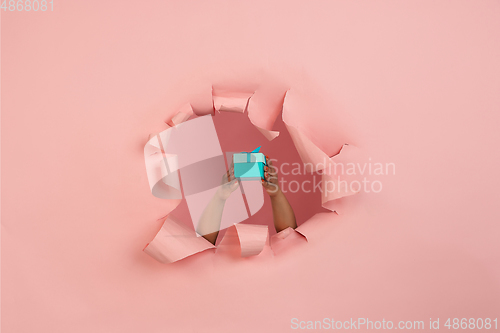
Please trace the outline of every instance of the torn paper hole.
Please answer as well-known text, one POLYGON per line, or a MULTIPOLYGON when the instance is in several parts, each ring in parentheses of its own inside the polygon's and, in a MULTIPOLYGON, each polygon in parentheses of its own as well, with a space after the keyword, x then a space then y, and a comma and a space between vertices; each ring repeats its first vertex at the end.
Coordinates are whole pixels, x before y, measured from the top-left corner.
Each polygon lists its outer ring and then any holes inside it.
MULTIPOLYGON (((167 122, 172 127, 150 138, 144 150, 148 179, 152 193, 157 197, 167 199, 179 199, 180 194, 186 200, 190 215, 191 221, 177 221, 169 215, 157 236, 146 248, 145 252, 161 262, 172 262, 215 246, 199 235, 198 223, 212 202, 216 201, 229 183, 220 182, 220 175, 227 170, 215 129, 211 120, 212 114, 187 120, 193 115, 191 105, 186 105, 167 122)), ((259 255, 267 243, 277 253, 290 244, 307 241, 306 230, 311 227, 311 223, 305 222, 295 229, 287 228, 269 239, 267 226, 246 224, 239 224, 262 207, 262 187, 242 185, 234 192, 229 208, 225 207, 222 216, 212 228, 205 232, 214 232, 227 228, 226 234, 218 246, 222 249, 230 244, 238 244, 241 257, 247 257, 259 255)), ((351 145, 344 145, 338 154, 330 157, 307 137, 297 124, 292 124, 286 115, 296 107, 292 99, 287 98, 295 93, 292 89, 285 92, 282 107, 282 118, 297 151, 308 172, 321 172, 323 181, 341 181, 340 176, 331 171, 331 164, 356 158, 357 148, 351 145)), ((251 100, 253 92, 233 92, 213 89, 213 106, 219 112, 236 112, 244 114, 246 110, 252 123, 269 141, 280 135, 268 125, 260 127, 255 124, 272 124, 275 118, 260 120, 252 116, 251 100)), ((322 195, 322 206, 332 211, 336 211, 335 200, 344 197, 356 194, 356 191, 347 190, 322 195)))

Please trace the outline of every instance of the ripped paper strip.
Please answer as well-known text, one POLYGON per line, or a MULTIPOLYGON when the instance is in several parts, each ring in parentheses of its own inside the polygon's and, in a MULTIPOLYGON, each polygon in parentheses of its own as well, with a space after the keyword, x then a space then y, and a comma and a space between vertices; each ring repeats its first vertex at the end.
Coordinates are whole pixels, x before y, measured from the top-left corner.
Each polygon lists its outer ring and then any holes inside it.
POLYGON ((269 245, 268 227, 265 225, 237 224, 227 230, 220 244, 218 250, 227 247, 233 246, 238 242, 241 257, 248 257, 260 254, 266 245, 269 245))
POLYGON ((237 92, 227 91, 218 91, 213 88, 212 91, 213 106, 216 111, 237 112, 243 113, 247 108, 249 101, 251 97, 254 93, 237 92))
POLYGON ((191 105, 189 104, 185 104, 174 116, 170 120, 166 122, 169 126, 173 127, 189 119, 194 113, 191 105))
POLYGON ((295 246, 297 244, 301 242, 307 241, 307 237, 295 229, 289 227, 276 234, 271 237, 271 248, 274 254, 278 254, 291 246, 295 246))
MULTIPOLYGON (((359 156, 357 148, 351 145, 344 144, 339 153, 333 156, 329 156, 309 139, 297 125, 290 122, 287 116, 294 109, 293 90, 288 90, 284 95, 282 110, 282 118, 307 172, 322 172, 322 207, 338 213, 335 206, 335 200, 358 193, 341 185, 347 176, 336 174, 336 164, 357 160, 359 156), (329 191, 328 186, 335 186, 337 191, 329 191)), ((144 150, 148 179, 151 191, 154 196, 165 199, 182 199, 182 193, 179 180, 179 172, 189 164, 176 154, 170 154, 163 146, 169 143, 169 136, 175 134, 175 130, 200 118, 211 117, 211 115, 203 116, 187 122, 193 113, 190 105, 186 105, 167 123, 173 127, 149 138, 144 150)), ((247 214, 240 215, 239 220, 234 222, 232 227, 226 222, 220 223, 228 229, 224 238, 219 245, 219 249, 239 243, 241 257, 258 256, 267 244, 277 253, 286 245, 307 240, 306 230, 311 227, 307 220, 296 229, 286 228, 269 239, 267 226, 243 224, 235 224, 247 218, 247 214)), ((214 247, 212 244, 182 223, 168 217, 160 231, 144 251, 160 262, 172 262, 214 247), (175 240, 176 235, 181 238, 175 240)), ((273 124, 278 114, 264 120, 258 119, 253 115, 251 99, 254 93, 219 91, 213 89, 212 94, 214 111, 247 113, 252 123, 269 141, 279 136, 279 131, 272 131, 271 126, 257 127, 256 123, 273 124)), ((209 130, 203 137, 203 144, 211 140, 212 135, 209 130)), ((206 158, 222 155, 219 145, 218 150, 206 158)), ((190 146, 194 151, 208 153, 198 147, 190 146)), ((190 195, 183 194, 190 207, 190 195)), ((214 194, 208 191, 207 199, 214 194)), ((257 212, 262 205, 252 210, 257 212)), ((189 152, 189 156, 197 155, 189 152)), ((244 190, 239 188, 240 194, 244 190)), ((200 210, 197 214, 202 215, 200 210)))

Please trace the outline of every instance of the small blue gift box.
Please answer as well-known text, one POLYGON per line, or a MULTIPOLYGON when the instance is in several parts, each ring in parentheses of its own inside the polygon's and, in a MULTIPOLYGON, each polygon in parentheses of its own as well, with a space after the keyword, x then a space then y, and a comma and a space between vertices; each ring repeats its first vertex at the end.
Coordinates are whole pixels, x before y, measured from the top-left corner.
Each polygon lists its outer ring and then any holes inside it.
POLYGON ((256 180, 264 178, 264 167, 266 164, 266 159, 265 155, 259 152, 261 147, 259 147, 251 152, 246 152, 236 153, 233 155, 234 173, 235 177, 244 180, 256 180))

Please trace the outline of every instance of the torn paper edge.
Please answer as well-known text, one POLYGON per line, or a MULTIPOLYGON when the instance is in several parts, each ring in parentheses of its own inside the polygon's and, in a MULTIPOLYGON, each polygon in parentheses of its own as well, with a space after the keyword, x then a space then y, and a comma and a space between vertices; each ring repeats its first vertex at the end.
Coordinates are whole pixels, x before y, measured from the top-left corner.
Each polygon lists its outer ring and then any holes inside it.
MULTIPOLYGON (((174 262, 211 248, 216 247, 202 237, 197 237, 195 232, 167 215, 165 222, 156 236, 146 247, 144 251, 159 261, 166 263, 174 262), (181 240, 173 240, 176 231, 181 240), (178 250, 178 246, 183 246, 182 250, 178 250)), ((344 150, 355 147, 348 144, 343 145, 337 155, 329 156, 317 146, 296 126, 289 123, 286 114, 290 112, 287 98, 293 89, 288 89, 284 95, 281 112, 282 118, 302 161, 306 165, 316 166, 307 171, 312 172, 321 171, 327 167, 322 162, 334 163, 344 150)), ((293 232, 308 241, 307 236, 303 230, 309 219, 295 229, 288 228, 270 238, 267 226, 262 226, 246 224, 235 224, 234 229, 238 238, 242 258, 260 254, 267 243, 273 249, 273 240, 288 238, 293 232), (263 231, 259 227, 265 227, 265 237, 263 231)), ((214 110, 220 112, 232 112, 247 113, 253 125, 270 141, 277 137, 280 133, 270 128, 264 128, 256 125, 251 112, 248 108, 253 92, 215 91, 212 86, 212 99, 214 110)), ((151 135, 144 149, 148 179, 152 193, 156 196, 153 190, 155 181, 161 180, 173 191, 180 189, 175 179, 165 179, 165 175, 161 166, 154 167, 151 157, 156 154, 163 154, 161 162, 167 158, 162 151, 160 142, 157 134, 151 135)), ((194 114, 190 104, 186 104, 166 123, 171 127, 176 126, 186 121, 194 114)), ((331 195, 322 195, 322 206, 330 211, 338 213, 335 208, 334 201, 343 197, 353 195, 358 192, 347 192, 331 195)), ((322 178, 323 185, 330 175, 323 173, 322 178)), ((166 195, 165 199, 179 199, 166 195)), ((224 242, 225 235, 219 246, 224 242)))

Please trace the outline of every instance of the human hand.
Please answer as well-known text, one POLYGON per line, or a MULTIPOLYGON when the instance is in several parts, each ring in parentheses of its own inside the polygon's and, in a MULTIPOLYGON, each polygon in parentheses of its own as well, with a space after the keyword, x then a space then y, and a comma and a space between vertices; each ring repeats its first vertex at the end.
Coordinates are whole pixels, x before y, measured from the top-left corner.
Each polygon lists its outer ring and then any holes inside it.
POLYGON ((234 166, 232 162, 229 169, 224 175, 223 174, 221 185, 218 190, 217 192, 220 198, 224 200, 227 200, 231 194, 231 193, 237 189, 239 184, 235 176, 234 175, 234 166))
POLYGON ((278 194, 280 191, 278 183, 277 170, 277 168, 273 166, 271 159, 266 155, 266 161, 267 165, 265 166, 264 167, 264 179, 261 180, 264 188, 268 194, 272 197, 278 194))

